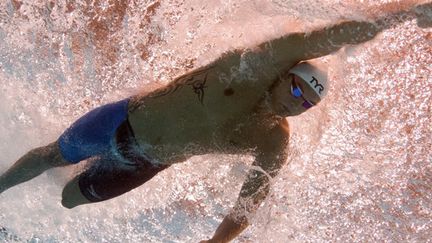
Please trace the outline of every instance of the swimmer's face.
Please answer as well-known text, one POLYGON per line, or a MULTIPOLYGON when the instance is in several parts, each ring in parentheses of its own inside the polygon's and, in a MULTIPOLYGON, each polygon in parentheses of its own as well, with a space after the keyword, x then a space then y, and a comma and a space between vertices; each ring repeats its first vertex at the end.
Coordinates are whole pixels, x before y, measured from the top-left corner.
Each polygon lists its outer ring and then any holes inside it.
POLYGON ((272 91, 271 102, 272 108, 277 115, 285 117, 290 116, 295 116, 300 114, 304 112, 315 105, 320 102, 320 97, 315 92, 304 80, 297 76, 293 74, 289 74, 288 77, 280 81, 280 83, 275 86, 272 91))

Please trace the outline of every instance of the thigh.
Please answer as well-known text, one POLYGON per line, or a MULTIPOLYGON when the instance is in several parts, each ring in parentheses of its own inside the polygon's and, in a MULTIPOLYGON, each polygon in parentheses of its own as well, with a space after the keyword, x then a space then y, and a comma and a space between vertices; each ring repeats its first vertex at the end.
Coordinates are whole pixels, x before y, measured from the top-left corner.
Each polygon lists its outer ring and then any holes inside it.
POLYGON ((65 159, 64 158, 59 147, 58 141, 55 141, 43 147, 40 147, 28 152, 40 157, 41 164, 43 164, 42 162, 46 163, 49 167, 58 167, 70 165, 70 162, 69 162, 65 159))
POLYGON ((74 122, 58 139, 58 144, 63 158, 71 163, 75 163, 93 156, 98 156, 109 152, 112 147, 112 142, 118 127, 127 119, 128 103, 128 99, 113 103, 107 104, 92 110, 74 122))
POLYGON ((78 182, 81 193, 90 201, 97 202, 107 200, 119 196, 143 184, 155 176, 159 172, 169 167, 169 165, 160 165, 154 164, 142 158, 136 159, 140 161, 133 161, 134 166, 126 165, 124 161, 108 158, 102 158, 98 161, 90 168, 78 176, 78 182))

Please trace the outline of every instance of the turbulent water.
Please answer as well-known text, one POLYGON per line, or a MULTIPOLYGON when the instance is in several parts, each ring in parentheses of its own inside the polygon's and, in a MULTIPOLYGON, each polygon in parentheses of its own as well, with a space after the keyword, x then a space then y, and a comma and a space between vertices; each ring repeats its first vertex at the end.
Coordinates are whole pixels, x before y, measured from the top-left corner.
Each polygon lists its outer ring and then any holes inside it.
MULTIPOLYGON (((331 92, 319 106, 300 116, 288 119, 292 130, 289 163, 273 181, 271 194, 252 220, 252 225, 238 238, 237 242, 429 242, 432 237, 432 29, 421 29, 411 20, 382 32, 374 41, 354 47, 348 47, 326 58, 331 65, 331 92)), ((98 105, 123 98, 146 88, 165 84, 179 74, 209 62, 227 50, 252 45, 293 30, 287 22, 298 21, 297 29, 306 29, 342 18, 364 18, 368 11, 387 1, 348 1, 344 3, 312 0, 291 1, 275 0, 209 0, 205 2, 196 0, 136 1, 38 1, 0 0, 0 172, 4 170, 28 150, 52 142, 75 119, 98 105)), ((54 169, 28 183, 12 188, 0 195, 0 241, 37 242, 196 242, 209 237, 234 203, 247 169, 253 158, 249 156, 233 156, 205 155, 171 167, 140 188, 110 201, 68 210, 60 205, 62 187, 80 168, 54 169)))

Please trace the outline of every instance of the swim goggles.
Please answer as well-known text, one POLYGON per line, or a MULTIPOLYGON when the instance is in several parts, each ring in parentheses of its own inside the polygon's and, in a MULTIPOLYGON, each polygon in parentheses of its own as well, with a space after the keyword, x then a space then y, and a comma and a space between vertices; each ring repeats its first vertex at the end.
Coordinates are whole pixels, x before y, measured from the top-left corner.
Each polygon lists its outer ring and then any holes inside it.
POLYGON ((315 105, 316 104, 314 104, 303 97, 303 92, 297 84, 295 78, 296 80, 295 75, 294 76, 291 83, 291 94, 296 98, 301 98, 305 101, 302 104, 302 106, 306 109, 308 109, 315 105))

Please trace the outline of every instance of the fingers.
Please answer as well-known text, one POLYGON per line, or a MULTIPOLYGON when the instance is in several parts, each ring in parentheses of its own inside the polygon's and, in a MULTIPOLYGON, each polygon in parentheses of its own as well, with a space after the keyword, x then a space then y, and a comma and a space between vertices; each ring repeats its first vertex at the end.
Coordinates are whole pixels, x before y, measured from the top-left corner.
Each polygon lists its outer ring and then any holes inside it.
POLYGON ((430 3, 426 3, 418 5, 413 8, 414 13, 416 14, 417 20, 417 25, 422 28, 428 28, 432 27, 432 2, 428 2, 430 3))

